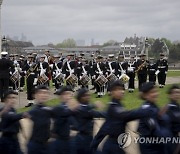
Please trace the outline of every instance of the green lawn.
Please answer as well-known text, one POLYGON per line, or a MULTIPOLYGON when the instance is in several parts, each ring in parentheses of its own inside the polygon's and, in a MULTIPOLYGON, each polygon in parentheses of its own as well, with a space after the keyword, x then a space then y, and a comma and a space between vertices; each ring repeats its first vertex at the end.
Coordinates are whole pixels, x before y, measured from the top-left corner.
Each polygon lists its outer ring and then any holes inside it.
MULTIPOLYGON (((125 95, 124 100, 122 101, 124 105, 127 109, 133 109, 139 107, 143 102, 144 101, 139 98, 139 94, 138 90, 134 90, 136 91, 134 93, 130 93, 126 92, 125 95)), ((167 103, 168 103, 168 99, 167 92, 168 88, 172 85, 167 85, 165 88, 161 89, 159 89, 159 93, 158 106, 162 107, 163 106, 167 103)), ((96 101, 100 101, 104 103, 107 108, 108 103, 110 100, 109 96, 107 95, 106 95, 102 98, 96 98, 96 95, 94 94, 92 94, 91 101, 92 103, 96 101)), ((48 107, 49 106, 54 106, 58 104, 60 102, 56 99, 54 99, 47 102, 48 107)), ((18 110, 20 112, 28 111, 30 109, 28 108, 23 108, 18 110)))
POLYGON ((170 77, 175 77, 179 76, 180 78, 180 70, 174 71, 170 71, 172 70, 168 71, 167 76, 170 77))

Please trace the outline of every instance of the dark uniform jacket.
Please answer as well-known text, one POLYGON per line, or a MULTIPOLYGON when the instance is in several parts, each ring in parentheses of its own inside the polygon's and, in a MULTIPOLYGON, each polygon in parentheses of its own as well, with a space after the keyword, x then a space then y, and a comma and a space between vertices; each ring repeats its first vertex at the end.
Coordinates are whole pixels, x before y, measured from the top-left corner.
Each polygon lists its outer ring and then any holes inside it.
POLYGON ((108 69, 106 71, 107 72, 107 75, 110 75, 111 74, 110 66, 111 66, 113 72, 112 72, 113 74, 117 75, 117 63, 114 61, 113 62, 106 62, 106 68, 108 69), (110 65, 110 66, 109 65, 110 65))
POLYGON ((76 61, 67 61, 64 63, 63 70, 63 74, 65 74, 67 78, 70 74, 70 71, 68 66, 67 63, 69 62, 71 70, 73 70, 73 74, 75 74, 76 76, 77 63, 76 61))
POLYGON ((157 70, 157 64, 155 63, 149 63, 148 66, 148 74, 155 74, 155 73, 157 70))
POLYGON ((33 123, 32 135, 30 139, 30 141, 33 141, 39 143, 46 143, 48 140, 50 136, 50 120, 52 116, 52 109, 49 107, 44 106, 44 105, 39 104, 35 106, 34 106, 32 110, 30 111, 29 112, 29 113, 31 117, 31 119, 33 123))
POLYGON ((1 58, 3 59, 0 59, 0 78, 9 78, 10 68, 11 68, 15 67, 13 66, 13 62, 10 60, 5 58, 1 58))
MULTIPOLYGON (((99 67, 101 72, 102 72, 102 75, 105 75, 106 71, 106 65, 103 63, 99 63, 99 67)), ((98 70, 97 64, 96 62, 93 66, 94 73, 92 74, 97 76, 96 77, 96 78, 100 75, 99 68, 98 70)))
POLYGON ((167 60, 163 59, 161 61, 161 59, 157 61, 157 66, 159 71, 164 73, 165 72, 169 71, 168 70, 168 64, 167 60))

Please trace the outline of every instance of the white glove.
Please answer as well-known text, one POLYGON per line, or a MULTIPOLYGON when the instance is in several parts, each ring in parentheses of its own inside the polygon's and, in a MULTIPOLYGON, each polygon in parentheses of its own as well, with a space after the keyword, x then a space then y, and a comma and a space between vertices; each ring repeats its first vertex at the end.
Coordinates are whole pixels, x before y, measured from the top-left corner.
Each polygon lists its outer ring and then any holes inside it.
POLYGON ((167 71, 164 73, 167 74, 167 71))
POLYGON ((35 77, 33 84, 33 85, 37 85, 37 83, 38 79, 36 78, 35 77))
POLYGON ((92 75, 92 79, 95 79, 96 76, 94 75, 93 77, 92 75))
POLYGON ((124 71, 120 72, 123 74, 126 74, 126 72, 124 71))
POLYGON ((99 72, 100 75, 103 75, 103 72, 99 72))

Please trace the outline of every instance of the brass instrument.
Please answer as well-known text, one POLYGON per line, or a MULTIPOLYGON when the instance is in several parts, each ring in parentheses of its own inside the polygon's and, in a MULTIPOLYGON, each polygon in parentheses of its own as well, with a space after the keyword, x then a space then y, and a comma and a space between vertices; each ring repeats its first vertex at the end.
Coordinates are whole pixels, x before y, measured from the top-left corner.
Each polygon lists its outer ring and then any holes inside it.
POLYGON ((99 77, 94 81, 101 87, 103 87, 108 81, 104 75, 99 75, 99 77))
POLYGON ((41 86, 41 84, 45 84, 49 79, 45 74, 42 74, 42 75, 38 77, 38 82, 41 86))
POLYGON ((108 77, 107 75, 107 79, 109 82, 113 82, 117 80, 117 78, 115 74, 111 73, 108 77))
POLYGON ((33 64, 28 70, 26 74, 26 78, 28 78, 32 72, 33 72, 37 69, 38 65, 39 64, 33 64))
POLYGON ((70 84, 71 86, 75 86, 77 84, 78 80, 78 78, 73 74, 69 75, 66 79, 66 82, 70 84))
POLYGON ((143 69, 147 64, 147 61, 144 61, 138 68, 135 72, 136 73, 143 69))
POLYGON ((119 78, 120 81, 125 84, 126 83, 128 82, 130 78, 129 77, 128 75, 124 74, 122 74, 119 78))
POLYGON ((90 79, 88 75, 85 74, 85 76, 84 74, 80 80, 80 83, 84 86, 88 85, 91 79, 90 79))

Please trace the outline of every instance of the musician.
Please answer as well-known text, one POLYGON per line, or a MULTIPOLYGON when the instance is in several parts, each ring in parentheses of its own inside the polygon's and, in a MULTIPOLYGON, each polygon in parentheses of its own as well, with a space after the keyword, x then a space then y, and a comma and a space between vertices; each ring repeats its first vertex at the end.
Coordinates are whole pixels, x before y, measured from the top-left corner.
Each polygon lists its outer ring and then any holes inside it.
POLYGON ((160 58, 157 62, 157 64, 158 72, 159 72, 157 76, 158 78, 159 87, 162 88, 165 86, 166 79, 166 75, 168 70, 168 62, 165 58, 165 54, 164 53, 160 53, 160 58))
MULTIPOLYGON (((65 76, 66 80, 69 76, 73 74, 76 75, 77 71, 76 73, 77 65, 77 63, 74 59, 73 61, 74 54, 68 54, 67 56, 67 60, 64 64, 63 69, 63 74, 65 74, 65 76)), ((67 85, 71 85, 68 83, 67 81, 67 85)))
MULTIPOLYGON (((80 80, 86 80, 88 82, 89 79, 90 81, 89 75, 90 77, 90 68, 87 60, 86 59, 82 59, 82 69, 80 73, 80 80), (86 78, 81 78, 84 77, 85 77, 86 75, 86 78)), ((88 83, 85 85, 84 85, 81 83, 80 83, 82 87, 83 88, 87 88, 88 90, 88 83)))
POLYGON ((134 92, 135 86, 135 74, 136 64, 136 60, 134 59, 134 55, 130 56, 130 59, 128 63, 127 74, 129 76, 129 80, 128 89, 130 93, 134 92))
POLYGON ((46 50, 44 54, 45 58, 45 60, 44 61, 48 63, 49 63, 50 55, 50 51, 48 50, 46 50))
MULTIPOLYGON (((20 92, 22 92, 24 88, 25 82, 25 76, 24 72, 21 72, 20 75, 21 75, 20 82, 20 92)), ((25 56, 23 55, 21 55, 19 59, 20 68, 23 69, 23 68, 25 64, 25 56)))
POLYGON ((90 70, 89 70, 91 77, 92 84, 93 88, 90 90, 95 90, 95 86, 94 83, 95 79, 93 77, 94 73, 93 66, 95 64, 95 60, 94 53, 92 53, 91 56, 91 61, 90 59, 89 64, 90 70))
POLYGON ((60 59, 60 55, 54 55, 54 61, 52 69, 53 74, 53 78, 55 85, 56 90, 60 88, 61 84, 63 84, 63 83, 57 80, 58 75, 62 74, 63 63, 60 59))
MULTIPOLYGON (((110 77, 108 76, 113 75, 117 76, 118 75, 117 70, 117 64, 114 59, 114 54, 109 54, 108 57, 108 59, 106 63, 106 69, 107 67, 106 72, 106 77, 110 77)), ((108 85, 112 82, 111 78, 108 83, 108 85)), ((115 78, 114 80, 116 80, 115 78)))
MULTIPOLYGON (((99 55, 98 54, 96 61, 96 62, 93 66, 94 73, 92 74, 94 74, 93 77, 96 81, 100 75, 101 75, 105 76, 106 70, 106 66, 103 62, 103 56, 99 55)), ((105 91, 104 86, 106 85, 100 85, 102 86, 98 85, 95 81, 95 86, 97 94, 98 95, 97 98, 101 98, 104 94, 104 89, 105 91)))
POLYGON ((146 55, 145 54, 141 54, 140 57, 141 58, 137 60, 137 65, 135 66, 137 66, 136 70, 138 77, 138 86, 140 90, 141 85, 147 81, 147 73, 148 61, 146 59, 146 55))
POLYGON ((78 79, 78 85, 80 85, 80 77, 82 73, 83 69, 82 68, 83 64, 82 63, 82 56, 78 56, 77 63, 77 67, 76 71, 78 79))
POLYGON ((40 76, 44 75, 48 78, 46 82, 42 81, 45 83, 40 83, 39 81, 39 84, 44 84, 48 86, 49 86, 49 65, 45 60, 45 55, 40 55, 39 63, 38 64, 38 68, 39 72, 38 73, 38 77, 42 77, 40 76))
POLYGON ((128 64, 124 59, 124 55, 120 55, 118 56, 117 67, 117 77, 119 78, 122 74, 126 74, 128 66, 128 64))
POLYGON ((156 81, 156 77, 157 65, 155 61, 154 62, 154 58, 150 58, 150 60, 148 66, 148 72, 149 78, 149 82, 153 82, 155 85, 156 81))
POLYGON ((0 92, 1 102, 5 101, 2 99, 4 99, 4 95, 8 90, 9 84, 10 74, 9 76, 10 72, 10 69, 14 68, 13 62, 10 60, 6 58, 8 54, 7 52, 1 52, 1 56, 2 58, 0 60, 0 92))
POLYGON ((38 66, 37 64, 33 62, 34 57, 32 55, 28 55, 27 58, 27 60, 24 66, 23 70, 26 75, 26 79, 27 91, 27 95, 28 105, 25 106, 28 107, 29 107, 33 105, 34 101, 33 94, 35 86, 36 84, 37 86, 37 79, 38 71, 37 73, 38 69, 37 66, 38 66))

